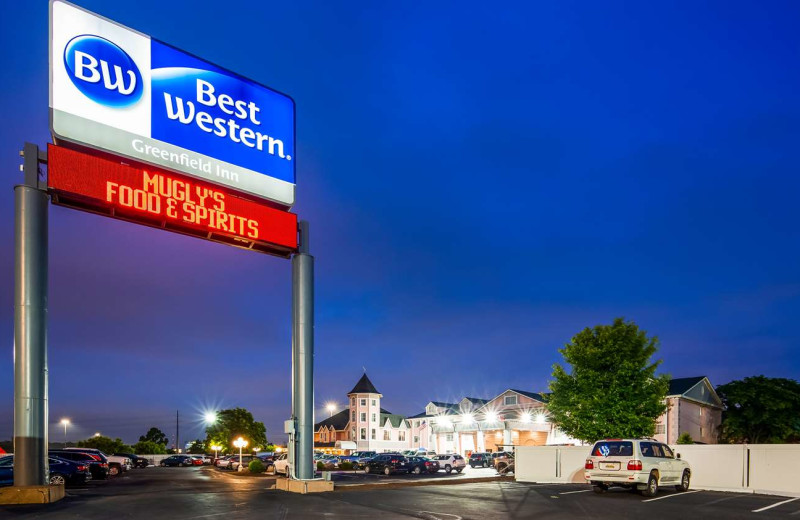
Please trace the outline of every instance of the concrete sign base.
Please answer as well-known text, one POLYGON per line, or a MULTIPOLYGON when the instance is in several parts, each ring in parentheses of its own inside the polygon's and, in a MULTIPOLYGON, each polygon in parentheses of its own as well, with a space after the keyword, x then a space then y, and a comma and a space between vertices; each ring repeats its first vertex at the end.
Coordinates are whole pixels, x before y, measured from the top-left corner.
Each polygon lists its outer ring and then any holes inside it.
POLYGON ((334 484, 332 481, 320 480, 295 480, 283 478, 280 478, 276 480, 274 489, 296 493, 305 494, 310 493, 329 492, 334 490, 334 484))
POLYGON ((4 487, 0 488, 0 504, 4 505, 17 504, 41 504, 55 502, 65 497, 65 490, 64 485, 45 485, 37 486, 18 486, 4 487))

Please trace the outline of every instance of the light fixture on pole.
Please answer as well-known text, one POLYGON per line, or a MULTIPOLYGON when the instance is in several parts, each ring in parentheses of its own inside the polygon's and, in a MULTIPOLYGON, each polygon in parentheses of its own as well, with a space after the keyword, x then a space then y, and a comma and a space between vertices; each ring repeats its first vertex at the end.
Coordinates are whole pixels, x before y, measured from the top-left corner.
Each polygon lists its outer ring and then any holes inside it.
POLYGON ((213 411, 208 411, 204 413, 204 422, 209 425, 214 424, 217 420, 217 413, 213 411))
POLYGON ((64 447, 66 447, 67 439, 67 427, 70 423, 70 420, 66 418, 62 418, 60 422, 64 427, 64 447))
POLYGON ((248 442, 240 436, 233 442, 234 446, 239 448, 239 462, 238 471, 243 471, 242 460, 242 449, 247 446, 248 442))
POLYGON ((326 406, 327 411, 329 411, 329 417, 332 417, 333 414, 336 409, 336 405, 332 403, 328 403, 326 406))
POLYGON ((100 432, 96 432, 94 435, 94 437, 100 437, 101 435, 101 433, 100 432))
POLYGON ((221 448, 222 447, 217 445, 213 445, 210 447, 215 453, 215 464, 218 457, 218 453, 221 448))

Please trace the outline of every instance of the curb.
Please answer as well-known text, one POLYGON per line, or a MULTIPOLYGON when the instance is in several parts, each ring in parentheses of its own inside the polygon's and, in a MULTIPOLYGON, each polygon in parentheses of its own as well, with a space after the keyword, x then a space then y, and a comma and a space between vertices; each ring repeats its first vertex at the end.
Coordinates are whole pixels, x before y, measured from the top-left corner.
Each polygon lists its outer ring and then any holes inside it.
POLYGON ((495 477, 489 477, 454 479, 433 479, 417 481, 396 481, 384 483, 376 483, 354 484, 339 485, 335 483, 334 491, 353 491, 379 489, 389 489, 409 487, 436 486, 494 482, 510 481, 514 481, 513 476, 497 476, 495 477))

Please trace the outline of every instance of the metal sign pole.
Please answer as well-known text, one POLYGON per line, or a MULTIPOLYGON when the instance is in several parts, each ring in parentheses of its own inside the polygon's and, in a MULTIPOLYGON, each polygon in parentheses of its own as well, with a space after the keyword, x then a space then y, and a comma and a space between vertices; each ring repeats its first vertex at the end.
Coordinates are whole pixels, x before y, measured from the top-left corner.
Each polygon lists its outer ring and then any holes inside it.
POLYGON ((292 336, 292 413, 295 424, 295 431, 293 437, 293 473, 295 478, 301 480, 312 479, 316 473, 313 464, 313 408, 314 404, 313 387, 314 328, 314 291, 313 268, 314 258, 309 253, 309 245, 308 222, 300 221, 299 226, 300 243, 298 253, 292 257, 292 305, 293 309, 292 336))
POLYGON ((36 145, 27 142, 23 150, 25 183, 15 187, 15 289, 14 312, 14 365, 15 375, 14 398, 14 486, 46 485, 48 481, 47 449, 48 445, 47 309, 48 281, 48 199, 46 191, 38 189, 38 177, 39 151, 36 145))

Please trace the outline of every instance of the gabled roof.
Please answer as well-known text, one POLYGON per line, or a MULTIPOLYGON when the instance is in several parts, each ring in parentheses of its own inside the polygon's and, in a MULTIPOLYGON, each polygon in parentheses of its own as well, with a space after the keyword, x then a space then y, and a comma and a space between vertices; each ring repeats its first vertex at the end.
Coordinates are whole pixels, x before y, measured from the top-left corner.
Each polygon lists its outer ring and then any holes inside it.
POLYGON ((384 426, 388 420, 390 422, 391 426, 395 428, 399 428, 405 422, 405 417, 401 415, 395 414, 388 414, 380 413, 380 426, 384 426))
POLYGON ((412 419, 423 418, 428 417, 427 412, 424 411, 420 413, 413 416, 408 417, 408 419, 412 419))
POLYGON ((695 377, 679 378, 670 380, 669 385, 669 389, 667 395, 681 395, 685 393, 695 386, 705 378, 705 376, 697 376, 695 377))
POLYGON ((509 389, 512 391, 522 395, 538 401, 543 402, 545 401, 544 397, 540 394, 516 389, 509 389))
POLYGON ((485 399, 476 398, 470 397, 465 397, 462 401, 466 400, 467 401, 471 403, 474 407, 479 407, 489 402, 489 400, 485 399))
POLYGON ((336 430, 340 431, 345 429, 349 421, 349 409, 345 409, 324 420, 319 422, 314 425, 314 432, 319 431, 320 428, 324 426, 327 427, 332 426, 336 430))
POLYGON ((458 405, 455 403, 451 403, 441 402, 431 401, 430 404, 433 404, 438 407, 451 408, 456 408, 458 405))
POLYGON ((366 373, 364 373, 355 386, 347 395, 359 393, 358 394, 368 393, 375 394, 380 394, 368 377, 366 373))

